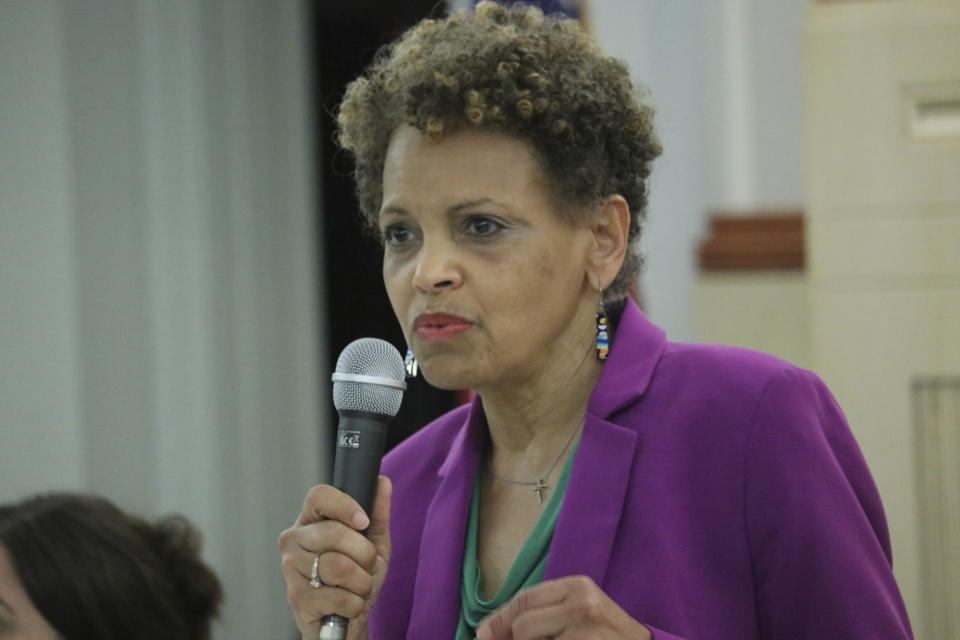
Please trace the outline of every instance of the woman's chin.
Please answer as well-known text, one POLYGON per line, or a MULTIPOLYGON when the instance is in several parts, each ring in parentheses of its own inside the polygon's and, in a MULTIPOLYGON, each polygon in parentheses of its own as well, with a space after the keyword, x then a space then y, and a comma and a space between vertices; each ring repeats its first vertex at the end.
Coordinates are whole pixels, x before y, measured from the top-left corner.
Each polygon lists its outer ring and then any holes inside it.
POLYGON ((476 389, 482 382, 478 377, 475 370, 460 366, 451 366, 451 363, 429 362, 420 362, 420 373, 427 382, 433 387, 444 390, 456 391, 468 389, 476 389))
POLYGON ((427 371, 425 368, 421 368, 420 372, 424 379, 432 386, 439 389, 451 391, 457 391, 467 389, 473 389, 475 385, 470 380, 468 376, 458 375, 452 375, 448 373, 441 374, 427 371))

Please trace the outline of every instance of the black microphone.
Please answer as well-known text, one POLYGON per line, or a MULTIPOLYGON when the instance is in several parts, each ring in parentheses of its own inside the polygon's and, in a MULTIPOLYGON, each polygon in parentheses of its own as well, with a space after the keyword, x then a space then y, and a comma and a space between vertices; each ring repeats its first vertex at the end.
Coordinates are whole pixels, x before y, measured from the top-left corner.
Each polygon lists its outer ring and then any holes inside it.
MULTIPOLYGON (((399 353, 389 342, 374 338, 362 338, 351 343, 341 352, 332 378, 334 403, 339 416, 333 485, 356 500, 369 516, 372 507, 389 423, 399 410, 406 385, 404 363, 399 353)), ((346 636, 348 620, 336 614, 323 617, 319 636, 320 640, 344 640, 346 636)))

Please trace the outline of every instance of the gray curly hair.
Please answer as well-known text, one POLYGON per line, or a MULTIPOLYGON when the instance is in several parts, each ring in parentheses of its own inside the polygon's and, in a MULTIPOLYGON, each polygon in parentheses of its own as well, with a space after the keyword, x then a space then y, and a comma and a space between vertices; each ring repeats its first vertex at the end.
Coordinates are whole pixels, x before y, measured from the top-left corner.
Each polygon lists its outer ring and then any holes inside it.
POLYGON ((537 155, 562 214, 573 223, 586 207, 613 193, 623 195, 630 207, 629 239, 632 244, 620 273, 604 294, 608 303, 626 298, 635 284, 643 264, 637 246, 648 198, 647 181, 654 160, 661 152, 661 145, 653 130, 653 109, 639 101, 624 62, 603 54, 576 21, 558 16, 546 16, 537 8, 517 3, 508 7, 486 0, 478 4, 474 13, 461 12, 442 20, 423 20, 394 42, 380 50, 365 75, 350 83, 338 112, 339 144, 354 156, 356 188, 362 214, 375 232, 382 200, 382 173, 389 138, 398 125, 409 124, 433 139, 465 127, 484 127, 512 135, 529 143, 537 155))

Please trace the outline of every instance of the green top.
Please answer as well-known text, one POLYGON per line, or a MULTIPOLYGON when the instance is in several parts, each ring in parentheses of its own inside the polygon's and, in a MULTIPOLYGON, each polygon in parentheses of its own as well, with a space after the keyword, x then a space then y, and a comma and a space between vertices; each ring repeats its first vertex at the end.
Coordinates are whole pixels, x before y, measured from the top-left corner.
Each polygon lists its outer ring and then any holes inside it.
POLYGON ((500 591, 489 600, 483 600, 481 593, 481 575, 477 557, 477 543, 479 522, 480 474, 478 474, 471 502, 463 559, 461 587, 461 609, 455 640, 474 640, 476 627, 490 614, 510 600, 518 592, 543 581, 553 535, 565 493, 573 460, 579 445, 579 441, 569 455, 546 508, 518 554, 500 591))

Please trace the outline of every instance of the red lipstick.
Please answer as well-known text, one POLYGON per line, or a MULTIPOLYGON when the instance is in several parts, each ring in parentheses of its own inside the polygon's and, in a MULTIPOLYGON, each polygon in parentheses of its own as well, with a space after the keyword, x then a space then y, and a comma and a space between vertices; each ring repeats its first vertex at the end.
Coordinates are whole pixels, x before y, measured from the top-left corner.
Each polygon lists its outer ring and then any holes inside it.
POLYGON ((432 341, 438 341, 448 339, 473 326, 471 322, 461 317, 444 313, 420 314, 413 323, 413 331, 418 337, 432 341))

